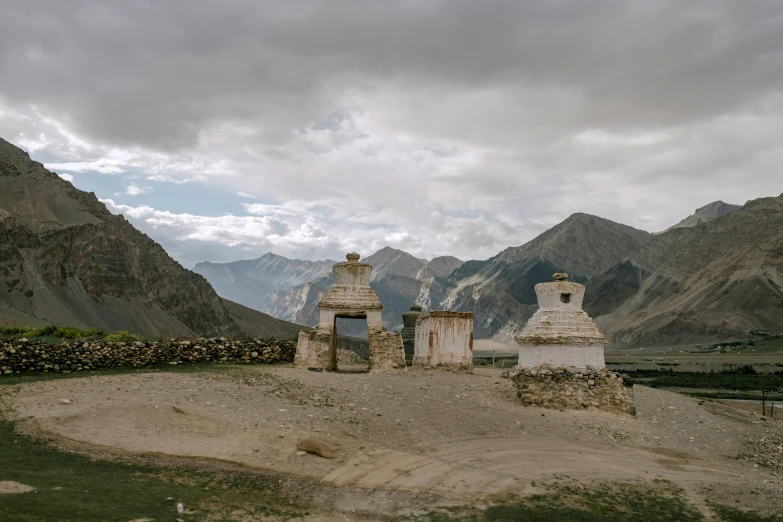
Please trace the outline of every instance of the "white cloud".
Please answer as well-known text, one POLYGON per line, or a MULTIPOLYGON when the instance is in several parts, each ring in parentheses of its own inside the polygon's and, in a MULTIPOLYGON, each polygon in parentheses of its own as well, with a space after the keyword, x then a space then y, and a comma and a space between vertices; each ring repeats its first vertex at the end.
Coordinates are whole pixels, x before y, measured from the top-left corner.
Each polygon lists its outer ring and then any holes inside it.
POLYGON ((81 162, 47 163, 47 168, 55 170, 64 170, 70 172, 78 172, 82 173, 87 172, 96 172, 104 174, 120 174, 126 171, 114 162, 104 159, 94 161, 88 162, 81 162))
POLYGON ((783 17, 773 1, 749 10, 729 2, 699 6, 664 3, 654 9, 641 0, 618 10, 609 3, 531 1, 484 4, 473 2, 369 2, 358 7, 349 2, 325 8, 319 3, 192 3, 186 17, 168 3, 151 11, 131 1, 107 6, 73 0, 78 7, 56 3, 40 9, 21 3, 0 20, 0 69, 19 71, 0 82, 0 135, 41 157, 58 160, 46 166, 62 171, 112 174, 105 197, 122 186, 156 186, 152 183, 189 184, 187 194, 208 190, 214 200, 202 201, 187 215, 173 198, 170 207, 153 209, 144 203, 164 201, 138 192, 129 219, 184 256, 210 256, 211 248, 263 253, 264 249, 298 257, 337 258, 348 249, 368 253, 389 243, 424 258, 447 253, 464 258, 485 258, 510 245, 521 244, 575 212, 587 212, 651 231, 663 230, 697 208, 718 198, 733 203, 782 192, 783 74, 776 40, 783 17), (136 43, 120 61, 113 50, 131 35, 136 43), (240 19, 249 23, 218 31, 221 23, 240 19), (14 49, 33 49, 31 61, 14 49), (214 217, 227 208, 238 215, 214 217), (188 251, 187 240, 202 249, 188 251), (50 30, 65 25, 69 33, 50 30))
POLYGON ((128 195, 135 196, 151 192, 152 189, 150 187, 142 186, 136 184, 130 183, 126 188, 124 194, 128 195))
POLYGON ((74 182, 74 176, 70 174, 58 173, 59 177, 63 179, 72 183, 74 182))

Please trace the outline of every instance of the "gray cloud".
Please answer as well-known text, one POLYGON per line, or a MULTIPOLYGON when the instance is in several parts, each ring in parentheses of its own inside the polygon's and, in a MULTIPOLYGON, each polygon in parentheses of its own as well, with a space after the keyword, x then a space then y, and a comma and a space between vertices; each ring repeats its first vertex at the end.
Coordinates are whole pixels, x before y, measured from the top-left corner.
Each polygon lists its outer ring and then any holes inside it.
POLYGON ((487 116, 513 127, 526 117, 545 126, 563 124, 633 127, 680 123, 720 113, 783 85, 783 16, 779 1, 632 2, 528 1, 303 2, 211 1, 188 0, 164 2, 133 1, 71 2, 33 0, 3 2, 0 41, 4 94, 13 102, 35 102, 68 119, 79 133, 103 140, 162 148, 194 145, 202 127, 230 119, 263 121, 265 131, 300 125, 331 107, 351 88, 421 92, 441 91, 447 101, 496 90, 499 98, 487 116))
MULTIPOLYGON (((780 135, 783 130, 783 3, 776 1, 636 1, 518 0, 478 2, 465 0, 233 1, 110 1, 0 0, 0 129, 4 136, 64 157, 64 162, 115 174, 132 167, 158 179, 218 184, 269 202, 321 210, 292 224, 296 238, 287 232, 244 244, 316 256, 352 245, 368 247, 390 243, 423 255, 450 253, 465 257, 485 257, 510 244, 519 244, 578 210, 652 230, 664 229, 701 205, 718 198, 734 202, 782 192, 780 135), (306 230, 320 230, 316 241, 306 230)), ((193 237, 173 218, 156 233, 193 237)))

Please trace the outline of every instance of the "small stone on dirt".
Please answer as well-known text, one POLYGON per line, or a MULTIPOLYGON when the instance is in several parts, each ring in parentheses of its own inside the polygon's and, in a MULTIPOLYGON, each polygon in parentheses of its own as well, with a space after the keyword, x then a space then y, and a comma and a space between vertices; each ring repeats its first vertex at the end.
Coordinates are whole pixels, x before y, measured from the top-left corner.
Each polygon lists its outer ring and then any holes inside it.
POLYGON ((303 439, 298 441, 297 445, 297 449, 305 452, 315 454, 324 458, 331 459, 335 458, 336 449, 327 443, 314 439, 303 439))

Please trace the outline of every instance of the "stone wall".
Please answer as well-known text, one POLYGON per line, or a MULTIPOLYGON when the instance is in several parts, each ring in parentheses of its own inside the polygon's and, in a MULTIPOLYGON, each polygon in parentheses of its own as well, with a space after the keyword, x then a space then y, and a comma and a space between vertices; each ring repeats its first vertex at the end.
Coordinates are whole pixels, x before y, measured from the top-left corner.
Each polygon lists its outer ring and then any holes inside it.
POLYGON ((370 329, 368 333, 369 341, 369 366, 371 370, 384 370, 406 368, 403 343, 400 334, 386 331, 382 329, 370 329))
POLYGON ((0 345, 0 375, 34 371, 57 373, 123 367, 133 367, 164 364, 180 364, 200 362, 239 363, 293 363, 296 346, 295 341, 266 339, 234 341, 225 339, 174 340, 167 342, 140 342, 74 341, 58 344, 51 344, 21 339, 13 342, 5 341, 0 345))
POLYGON ((547 364, 531 368, 517 368, 503 374, 515 383, 523 405, 562 410, 571 409, 581 410, 586 409, 594 409, 618 413, 635 415, 632 383, 621 375, 604 369, 596 370, 586 370, 578 368, 552 367, 547 364))
POLYGON ((331 370, 330 352, 331 344, 331 332, 327 329, 321 328, 317 328, 313 331, 301 331, 299 335, 296 350, 294 365, 301 368, 320 368, 324 370, 331 370))

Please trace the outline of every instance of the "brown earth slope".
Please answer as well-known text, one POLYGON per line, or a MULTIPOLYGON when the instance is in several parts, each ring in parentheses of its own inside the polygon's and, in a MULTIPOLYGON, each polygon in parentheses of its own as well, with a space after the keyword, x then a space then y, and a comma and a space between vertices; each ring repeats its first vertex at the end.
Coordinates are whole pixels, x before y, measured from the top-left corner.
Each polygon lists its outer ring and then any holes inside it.
POLYGON ((97 327, 109 330, 127 330, 147 335, 238 335, 241 330, 222 301, 204 278, 186 269, 169 257, 161 246, 135 228, 121 216, 112 215, 94 194, 81 191, 34 161, 22 150, 0 138, 0 319, 10 322, 66 324, 81 327, 97 327))
POLYGON ((750 329, 783 330, 783 196, 753 200, 736 211, 695 227, 673 229, 658 236, 599 277, 594 278, 587 283, 585 310, 594 317, 616 347, 651 346, 666 346, 748 336, 750 329))

